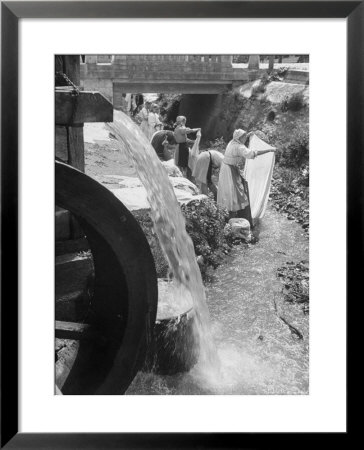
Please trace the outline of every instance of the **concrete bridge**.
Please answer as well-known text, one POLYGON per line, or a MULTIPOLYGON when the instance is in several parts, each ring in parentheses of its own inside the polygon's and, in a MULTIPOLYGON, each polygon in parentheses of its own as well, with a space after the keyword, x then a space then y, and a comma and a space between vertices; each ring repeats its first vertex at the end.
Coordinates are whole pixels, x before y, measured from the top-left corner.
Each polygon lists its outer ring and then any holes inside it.
POLYGON ((227 92, 235 85, 240 85, 261 77, 267 70, 259 69, 259 56, 257 64, 249 64, 249 68, 233 68, 232 55, 96 55, 87 55, 80 66, 81 85, 86 90, 96 90, 104 94, 117 107, 122 105, 122 93, 165 92, 191 94, 219 94, 227 92))

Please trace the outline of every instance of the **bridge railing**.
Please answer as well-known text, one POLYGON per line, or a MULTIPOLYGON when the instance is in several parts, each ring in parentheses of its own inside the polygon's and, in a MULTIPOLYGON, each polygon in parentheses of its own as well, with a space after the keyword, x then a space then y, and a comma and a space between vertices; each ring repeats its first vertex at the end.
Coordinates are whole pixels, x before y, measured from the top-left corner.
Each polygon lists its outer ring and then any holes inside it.
POLYGON ((130 64, 139 62, 142 63, 149 62, 154 63, 158 62, 171 63, 184 63, 208 65, 219 65, 232 66, 232 55, 178 55, 180 54, 172 55, 159 55, 86 55, 84 63, 81 59, 81 64, 103 64, 101 65, 110 64, 110 65, 117 64, 130 64))

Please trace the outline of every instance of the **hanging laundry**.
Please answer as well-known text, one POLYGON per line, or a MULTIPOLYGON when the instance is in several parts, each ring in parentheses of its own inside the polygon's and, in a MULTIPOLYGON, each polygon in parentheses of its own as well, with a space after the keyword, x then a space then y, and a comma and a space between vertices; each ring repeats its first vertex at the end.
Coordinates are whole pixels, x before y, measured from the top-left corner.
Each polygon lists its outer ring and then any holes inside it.
MULTIPOLYGON (((252 216, 253 220, 263 218, 266 208, 270 191, 271 181, 275 159, 275 152, 270 152, 253 159, 247 159, 245 163, 244 172, 244 177, 248 183, 249 188, 250 204, 252 216)), ((249 150, 271 150, 274 148, 262 140, 254 134, 250 137, 249 150)))
POLYGON ((196 139, 194 142, 192 149, 189 149, 189 153, 188 166, 190 168, 191 172, 193 172, 195 168, 197 158, 200 152, 199 151, 199 145, 201 138, 201 133, 199 130, 196 135, 196 139))

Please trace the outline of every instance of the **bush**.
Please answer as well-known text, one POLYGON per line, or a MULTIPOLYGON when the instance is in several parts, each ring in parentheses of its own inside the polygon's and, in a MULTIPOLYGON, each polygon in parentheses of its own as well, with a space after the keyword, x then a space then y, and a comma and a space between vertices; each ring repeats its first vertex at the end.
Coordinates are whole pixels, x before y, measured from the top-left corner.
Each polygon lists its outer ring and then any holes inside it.
POLYGON ((269 81, 282 81, 284 78, 289 68, 285 66, 274 70, 269 76, 269 81))
POLYGON ((303 92, 299 92, 294 94, 293 93, 290 97, 286 97, 281 104, 281 109, 283 112, 288 111, 293 111, 295 112, 301 110, 306 104, 306 102, 302 93, 303 92))
MULTIPOLYGON (((203 200, 193 200, 186 204, 181 206, 181 209, 186 221, 186 230, 190 236, 193 242, 196 256, 202 255, 207 270, 208 266, 215 268, 222 262, 223 258, 230 250, 230 246, 233 242, 228 227, 225 230, 225 226, 228 220, 228 211, 224 208, 219 207, 213 200, 209 199, 203 200)), ((153 223, 148 210, 133 211, 132 213, 141 227, 149 243, 156 267, 157 277, 162 278, 167 277, 169 270, 168 263, 160 246, 158 238, 153 229, 153 223)))
POLYGON ((215 268, 221 263, 223 256, 229 252, 230 248, 228 241, 228 235, 223 231, 228 220, 228 211, 224 208, 219 207, 215 202, 209 199, 203 200, 194 200, 182 206, 181 209, 186 221, 186 229, 193 242, 195 250, 197 256, 201 255, 207 264, 215 268))
POLYGON ((300 129, 288 146, 288 150, 287 157, 290 165, 297 166, 295 167, 300 167, 304 164, 308 163, 309 157, 309 134, 307 129, 300 129))
POLYGON ((265 93, 266 89, 266 81, 263 79, 261 79, 259 83, 253 85, 251 92, 251 96, 254 97, 259 96, 257 95, 261 94, 265 93))

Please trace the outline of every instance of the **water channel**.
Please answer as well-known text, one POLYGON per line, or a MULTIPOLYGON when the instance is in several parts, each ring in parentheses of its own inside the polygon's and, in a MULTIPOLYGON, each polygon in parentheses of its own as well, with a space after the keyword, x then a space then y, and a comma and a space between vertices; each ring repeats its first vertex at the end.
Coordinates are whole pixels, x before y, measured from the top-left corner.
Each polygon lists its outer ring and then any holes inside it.
POLYGON ((212 322, 212 332, 221 364, 221 372, 218 377, 200 362, 187 373, 171 376, 161 376, 139 372, 126 393, 131 395, 196 394, 246 394, 250 395, 279 394, 308 394, 309 384, 309 334, 308 317, 303 314, 301 307, 285 303, 281 284, 276 275, 276 269, 289 261, 298 262, 308 258, 308 240, 301 227, 273 209, 269 206, 265 216, 255 231, 260 241, 248 248, 236 247, 222 266, 216 269, 213 280, 206 287, 207 302, 212 322), (300 339, 291 330, 286 322, 298 329, 304 338, 300 339))
POLYGON ((269 207, 263 220, 256 226, 254 233, 258 240, 257 244, 236 247, 224 263, 214 272, 214 278, 204 289, 191 240, 186 232, 184 220, 167 175, 155 152, 138 127, 123 113, 119 119, 106 126, 119 141, 121 150, 125 150, 147 191, 154 227, 173 274, 176 298, 185 309, 192 306, 194 310, 197 333, 200 344, 200 356, 197 364, 187 373, 168 376, 139 372, 125 394, 134 395, 175 394, 308 394, 308 318, 299 307, 285 304, 281 281, 277 279, 276 270, 289 261, 297 262, 308 259, 308 241, 301 227, 269 207), (298 335, 291 330, 299 330, 298 335))

